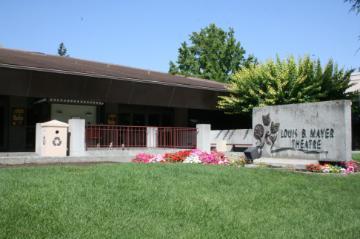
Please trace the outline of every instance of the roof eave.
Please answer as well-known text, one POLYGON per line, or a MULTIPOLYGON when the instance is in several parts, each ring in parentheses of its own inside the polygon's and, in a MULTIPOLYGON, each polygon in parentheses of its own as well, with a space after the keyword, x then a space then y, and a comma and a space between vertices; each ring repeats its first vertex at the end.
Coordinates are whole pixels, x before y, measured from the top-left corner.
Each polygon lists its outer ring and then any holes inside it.
POLYGON ((140 79, 136 78, 126 77, 119 77, 110 75, 106 75, 93 73, 88 73, 73 71, 68 71, 57 69, 43 68, 28 66, 15 65, 11 64, 0 63, 0 67, 4 68, 8 68, 22 70, 26 70, 42 72, 62 74, 82 76, 96 78, 100 78, 118 80, 135 82, 151 84, 155 84, 169 86, 173 86, 186 88, 206 90, 221 92, 228 92, 228 91, 224 86, 224 89, 208 87, 204 86, 198 86, 182 84, 174 83, 170 83, 158 81, 140 79))

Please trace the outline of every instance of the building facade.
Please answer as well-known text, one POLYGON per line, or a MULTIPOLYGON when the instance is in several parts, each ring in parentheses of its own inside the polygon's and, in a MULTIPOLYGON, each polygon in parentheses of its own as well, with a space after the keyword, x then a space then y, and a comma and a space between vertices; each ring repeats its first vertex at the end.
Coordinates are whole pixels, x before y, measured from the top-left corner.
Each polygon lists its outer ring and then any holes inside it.
POLYGON ((352 145, 354 150, 360 150, 360 100, 360 72, 356 72, 352 74, 350 78, 350 83, 353 85, 346 91, 354 93, 354 95, 352 101, 355 106, 353 109, 357 109, 357 112, 356 110, 352 112, 352 145))
POLYGON ((4 152, 29 151, 34 151, 35 143, 35 124, 55 119, 65 122, 72 118, 80 118, 85 119, 87 124, 157 126, 192 127, 199 123, 210 123, 214 129, 245 128, 250 127, 251 119, 227 115, 216 109, 218 96, 227 94, 226 85, 212 81, 193 78, 189 78, 145 70, 66 57, 47 55, 42 53, 22 51, 0 48, 0 151, 4 152))

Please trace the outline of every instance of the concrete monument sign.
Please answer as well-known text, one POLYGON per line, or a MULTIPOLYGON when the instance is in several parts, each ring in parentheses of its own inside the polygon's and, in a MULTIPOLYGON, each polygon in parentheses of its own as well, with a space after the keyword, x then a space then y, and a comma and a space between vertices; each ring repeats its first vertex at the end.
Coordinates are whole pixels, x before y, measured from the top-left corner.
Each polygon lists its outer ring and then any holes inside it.
POLYGON ((261 150, 262 157, 296 159, 304 159, 324 161, 346 161, 351 160, 351 101, 344 100, 313 103, 295 104, 286 105, 268 106, 260 108, 254 108, 253 113, 254 144, 261 150))

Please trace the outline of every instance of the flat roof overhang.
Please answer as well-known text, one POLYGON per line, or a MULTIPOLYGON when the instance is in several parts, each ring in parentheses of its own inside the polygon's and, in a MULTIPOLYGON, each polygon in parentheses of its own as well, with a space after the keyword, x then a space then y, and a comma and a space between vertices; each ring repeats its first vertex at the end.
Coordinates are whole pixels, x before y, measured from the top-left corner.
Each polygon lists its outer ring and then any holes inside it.
POLYGON ((93 100, 112 103, 172 107, 215 110, 217 104, 218 96, 227 94, 225 89, 215 89, 204 86, 184 85, 173 82, 162 82, 149 80, 91 74, 69 72, 58 70, 45 70, 34 67, 29 67, 4 64, 0 64, 0 95, 9 95, 31 97, 46 97, 63 98, 85 100, 93 100))

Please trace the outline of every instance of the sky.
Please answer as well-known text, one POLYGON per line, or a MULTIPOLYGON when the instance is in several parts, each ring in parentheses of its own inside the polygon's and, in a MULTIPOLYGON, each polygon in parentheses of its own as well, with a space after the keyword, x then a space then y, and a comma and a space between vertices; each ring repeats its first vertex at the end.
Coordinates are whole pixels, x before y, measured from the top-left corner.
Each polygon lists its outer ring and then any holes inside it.
POLYGON ((235 31, 235 36, 247 52, 253 54, 262 62, 280 55, 281 59, 291 55, 298 57, 309 55, 313 58, 319 58, 324 65, 331 57, 341 67, 348 69, 360 67, 360 40, 360 16, 350 11, 350 4, 340 0, 256 0, 175 0, 134 0, 130 1, 90 0, 85 1, 55 0, 0 0, 0 47, 56 54, 59 43, 63 41, 71 57, 123 65, 164 72, 168 72, 170 60, 176 60, 181 42, 188 40, 190 34, 213 23, 227 31, 231 26, 235 31))

